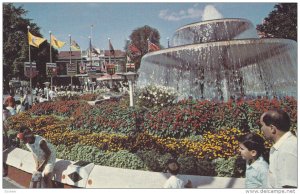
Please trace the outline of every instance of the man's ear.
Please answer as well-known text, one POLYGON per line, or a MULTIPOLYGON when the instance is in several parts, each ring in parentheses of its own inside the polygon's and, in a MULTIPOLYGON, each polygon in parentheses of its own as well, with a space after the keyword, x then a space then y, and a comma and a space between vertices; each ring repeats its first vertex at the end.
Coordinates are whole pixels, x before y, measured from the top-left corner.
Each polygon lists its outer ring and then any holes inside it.
POLYGON ((250 152, 253 157, 257 156, 257 151, 255 150, 251 150, 250 152))
POLYGON ((271 124, 270 126, 271 130, 272 135, 273 134, 276 134, 277 130, 276 126, 275 126, 271 124))

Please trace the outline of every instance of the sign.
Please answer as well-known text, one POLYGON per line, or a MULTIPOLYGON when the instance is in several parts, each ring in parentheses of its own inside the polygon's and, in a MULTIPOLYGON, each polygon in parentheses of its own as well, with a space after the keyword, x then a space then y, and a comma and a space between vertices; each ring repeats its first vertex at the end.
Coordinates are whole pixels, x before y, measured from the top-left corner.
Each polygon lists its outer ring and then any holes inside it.
POLYGON ((72 64, 67 64, 67 75, 74 76, 77 72, 77 67, 75 63, 70 63, 72 64))
POLYGON ((85 63, 80 63, 80 69, 79 70, 80 74, 85 74, 86 72, 86 67, 85 63))
POLYGON ((87 71, 87 73, 90 78, 95 78, 96 76, 96 69, 91 69, 87 71))
POLYGON ((110 76, 111 75, 115 74, 115 65, 113 64, 109 64, 105 67, 107 67, 107 72, 110 76))
POLYGON ((48 77, 56 76, 57 74, 57 67, 56 63, 46 63, 46 73, 48 77))
POLYGON ((34 62, 25 62, 24 65, 24 75, 29 78, 33 78, 38 75, 38 71, 36 71, 36 63, 34 62))
POLYGON ((126 66, 126 72, 130 72, 128 71, 134 72, 135 70, 135 64, 133 63, 127 63, 126 66))

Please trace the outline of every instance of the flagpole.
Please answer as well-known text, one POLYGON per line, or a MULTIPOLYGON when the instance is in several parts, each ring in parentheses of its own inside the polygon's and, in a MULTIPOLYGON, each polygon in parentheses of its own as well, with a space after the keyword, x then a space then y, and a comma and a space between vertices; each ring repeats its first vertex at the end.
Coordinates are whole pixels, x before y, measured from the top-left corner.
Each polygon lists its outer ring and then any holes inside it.
MULTIPOLYGON (((50 63, 52 63, 52 50, 51 52, 52 48, 51 50, 52 46, 52 42, 51 35, 51 31, 49 31, 50 37, 50 63)), ((51 79, 50 90, 52 90, 52 86, 53 80, 52 73, 54 72, 51 72, 51 79)))
MULTIPOLYGON (((111 64, 111 53, 109 51, 109 64, 111 64)), ((107 39, 110 41, 110 38, 107 39)))
MULTIPOLYGON (((30 87, 31 101, 31 107, 33 104, 33 99, 32 84, 32 70, 31 55, 30 48, 31 48, 28 40, 29 48, 29 56, 30 70, 30 87)), ((28 35, 29 33, 30 26, 27 26, 28 31, 28 35)))
MULTIPOLYGON (((93 72, 93 59, 92 54, 93 50, 92 41, 92 36, 93 24, 91 24, 90 40, 91 51, 90 56, 91 54, 91 69, 93 72)), ((94 89, 93 80, 92 83, 92 93, 94 93, 94 89)))
MULTIPOLYGON (((70 54, 70 60, 69 69, 71 66, 72 61, 72 57, 71 44, 71 34, 69 34, 69 42, 70 48, 69 46, 70 54)), ((71 92, 72 90, 72 79, 73 71, 70 76, 71 78, 71 92)))
POLYGON ((148 37, 147 42, 147 48, 149 54, 149 41, 150 41, 148 37))

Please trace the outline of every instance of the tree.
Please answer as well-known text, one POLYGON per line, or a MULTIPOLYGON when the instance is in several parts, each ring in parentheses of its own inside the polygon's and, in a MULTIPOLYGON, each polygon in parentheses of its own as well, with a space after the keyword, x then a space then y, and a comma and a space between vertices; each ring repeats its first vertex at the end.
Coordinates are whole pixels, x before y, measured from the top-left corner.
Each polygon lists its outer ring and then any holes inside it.
MULTIPOLYGON (((157 45, 160 45, 160 35, 157 29, 151 27, 147 25, 144 26, 136 29, 135 29, 130 36, 130 38, 131 44, 135 45, 141 52, 141 54, 137 56, 133 56, 132 59, 136 66, 136 70, 139 69, 140 65, 141 59, 148 51, 148 46, 147 39, 148 39, 153 43, 157 45)), ((128 46, 130 42, 127 42, 125 46, 125 50, 129 53, 128 48, 128 46)))
MULTIPOLYGON (((39 31, 41 29, 34 23, 29 19, 24 18, 24 15, 28 12, 21 7, 16 7, 11 3, 4 3, 3 6, 3 83, 6 90, 8 89, 8 84, 10 79, 15 76, 23 80, 27 79, 24 75, 24 62, 29 61, 29 57, 28 32, 27 26, 30 26, 30 32, 36 36, 42 37, 39 31)), ((31 61, 35 61, 37 64, 37 70, 39 71, 39 75, 43 80, 46 79, 45 63, 50 61, 50 45, 46 41, 41 44, 39 48, 31 47, 31 61)), ((58 52, 57 50, 52 48, 52 58, 53 62, 57 58, 58 52)), ((35 82, 36 79, 32 80, 35 82)))
POLYGON ((297 41, 297 3, 279 3, 274 6, 274 10, 265 18, 263 24, 261 24, 257 25, 256 29, 261 33, 262 37, 267 38, 271 37, 278 38, 282 38, 291 39, 297 41))

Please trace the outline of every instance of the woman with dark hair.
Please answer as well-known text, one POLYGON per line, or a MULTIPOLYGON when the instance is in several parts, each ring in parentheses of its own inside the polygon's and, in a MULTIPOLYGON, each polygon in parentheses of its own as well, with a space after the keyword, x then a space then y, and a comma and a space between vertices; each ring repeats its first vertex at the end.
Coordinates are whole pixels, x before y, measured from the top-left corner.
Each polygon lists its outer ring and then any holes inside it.
POLYGON ((268 159, 266 155, 265 156, 266 151, 264 145, 264 140, 262 137, 255 133, 249 133, 238 137, 239 145, 239 150, 241 155, 244 160, 246 160, 246 179, 245 184, 246 188, 267 188, 268 166, 268 162, 267 164, 268 159))

